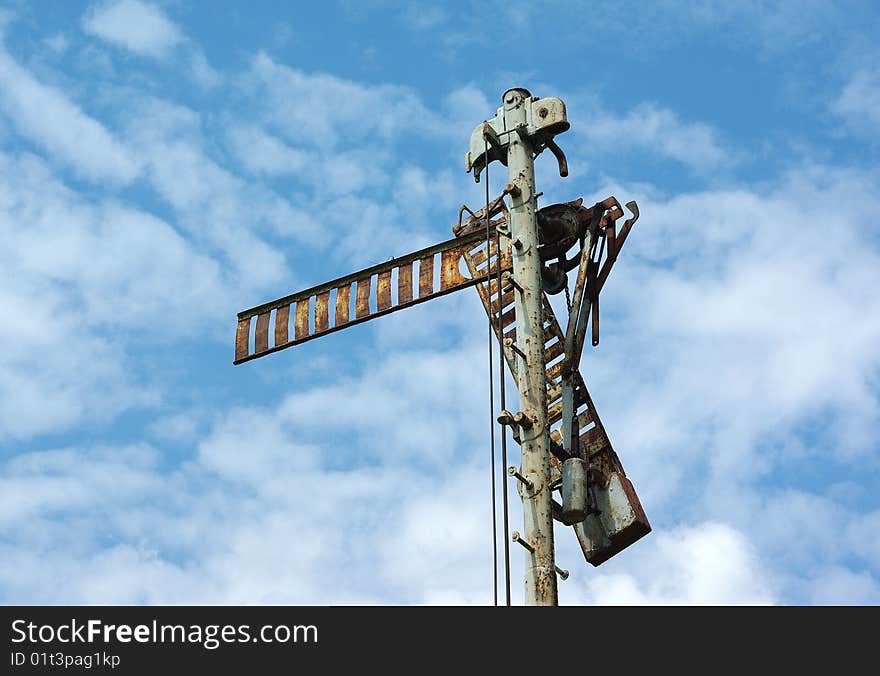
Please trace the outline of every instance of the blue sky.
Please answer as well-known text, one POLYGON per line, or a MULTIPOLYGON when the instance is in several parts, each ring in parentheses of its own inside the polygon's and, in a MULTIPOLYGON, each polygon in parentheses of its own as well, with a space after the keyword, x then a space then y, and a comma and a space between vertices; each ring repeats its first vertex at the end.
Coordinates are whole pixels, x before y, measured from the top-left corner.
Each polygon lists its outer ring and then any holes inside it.
MULTIPOLYGON (((596 570, 585 563, 570 529, 557 528, 557 561, 573 575, 559 587, 562 603, 880 603, 880 517, 877 431, 880 418, 880 178, 876 165, 880 128, 879 11, 869 2, 716 3, 330 2, 283 8, 277 3, 5 2, 0 10, 0 303, 6 319, 0 340, 0 596, 5 603, 486 603, 492 600, 485 322, 476 294, 465 291, 239 367, 231 366, 236 311, 449 237, 460 203, 481 204, 484 189, 464 173, 462 159, 473 126, 494 114, 504 90, 514 85, 566 100, 572 129, 557 139, 568 155, 572 175, 560 180, 550 156, 536 162, 544 204, 576 198, 638 200, 642 214, 603 293, 603 341, 583 358, 582 371, 610 436, 654 526, 654 533, 596 570)), ((521 599, 522 559, 513 551, 513 599, 521 599)), ((512 528, 522 520, 518 499, 511 499, 512 528)))

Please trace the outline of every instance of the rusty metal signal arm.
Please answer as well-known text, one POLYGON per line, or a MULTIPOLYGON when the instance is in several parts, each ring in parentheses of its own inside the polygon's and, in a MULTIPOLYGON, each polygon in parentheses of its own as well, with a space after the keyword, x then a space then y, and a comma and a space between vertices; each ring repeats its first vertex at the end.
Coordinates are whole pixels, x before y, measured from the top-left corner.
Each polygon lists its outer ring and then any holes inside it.
MULTIPOLYGON (((494 242, 490 242, 489 256, 494 262, 487 268, 485 224, 482 232, 472 232, 313 287, 243 311, 238 314, 234 364, 240 364, 426 301, 474 285, 496 273, 494 242), (460 270, 460 261, 465 254, 481 264, 467 278, 460 270), (435 270, 439 270, 439 284, 435 277, 435 270)), ((510 268, 509 251, 504 250, 501 257, 502 271, 510 268)))

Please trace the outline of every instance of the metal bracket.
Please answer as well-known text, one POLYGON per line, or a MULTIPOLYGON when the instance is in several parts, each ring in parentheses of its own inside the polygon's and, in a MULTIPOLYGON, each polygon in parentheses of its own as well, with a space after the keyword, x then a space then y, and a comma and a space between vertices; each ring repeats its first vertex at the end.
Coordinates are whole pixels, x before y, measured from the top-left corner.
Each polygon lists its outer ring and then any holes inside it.
MULTIPOLYGON (((476 231, 485 229, 486 213, 486 208, 482 207, 474 213, 466 204, 462 204, 459 209, 458 222, 452 229, 456 236, 461 237, 476 231), (463 222, 463 216, 466 211, 470 217, 463 222)), ((489 205, 488 217, 491 219, 499 214, 503 214, 503 218, 490 222, 500 235, 509 236, 508 222, 509 218, 509 211, 502 194, 495 198, 489 205)))
POLYGON ((522 538, 518 531, 513 531, 512 536, 512 541, 518 543, 531 553, 534 553, 534 546, 526 540, 522 538))
POLYGON ((533 483, 520 474, 518 470, 513 466, 508 467, 508 475, 517 479, 521 482, 526 489, 530 492, 533 490, 533 483))
POLYGON ((465 155, 465 172, 474 172, 475 181, 479 183, 481 171, 492 161, 497 160, 507 167, 507 147, 510 142, 509 136, 514 133, 526 139, 533 145, 537 155, 545 148, 549 148, 559 163, 560 176, 568 176, 568 166, 564 155, 559 147, 553 140, 554 135, 567 131, 570 127, 564 102, 556 97, 536 98, 527 93, 530 98, 530 105, 526 106, 526 123, 517 127, 509 127, 506 122, 503 107, 498 109, 495 117, 476 126, 472 133, 468 150, 465 155))

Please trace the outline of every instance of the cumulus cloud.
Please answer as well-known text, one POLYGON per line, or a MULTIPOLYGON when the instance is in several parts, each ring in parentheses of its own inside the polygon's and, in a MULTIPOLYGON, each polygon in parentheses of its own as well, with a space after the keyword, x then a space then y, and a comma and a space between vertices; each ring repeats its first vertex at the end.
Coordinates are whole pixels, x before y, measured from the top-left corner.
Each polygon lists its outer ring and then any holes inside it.
POLYGON ((880 406, 873 376, 880 362, 880 309, 870 289, 876 286, 880 257, 872 232, 879 192, 873 178, 844 171, 798 171, 765 193, 705 191, 659 200, 622 187, 609 187, 600 194, 628 194, 639 198, 643 216, 606 288, 606 307, 616 308, 605 324, 606 345, 589 368, 599 391, 619 390, 618 400, 628 404, 611 412, 622 429, 625 444, 649 475, 666 475, 666 480, 653 482, 654 490, 675 487, 682 478, 680 460, 705 464, 718 496, 732 476, 756 478, 770 474, 772 458, 783 461, 790 451, 783 442, 797 432, 811 448, 819 442, 834 459, 854 463, 870 456, 880 406), (839 206, 822 217, 804 218, 804 206, 821 202, 839 206), (622 390, 620 372, 640 375, 622 390), (861 185, 862 200, 851 200, 853 185, 861 185), (829 231, 834 233, 835 246, 821 246, 829 231))
POLYGON ((206 140, 203 117, 196 111, 165 100, 144 96, 133 96, 129 104, 125 132, 131 146, 143 161, 145 178, 161 199, 173 211, 176 222, 191 238, 209 249, 237 279, 241 302, 251 301, 254 290, 291 281, 286 258, 280 247, 272 246, 272 238, 288 238, 316 243, 317 228, 314 218, 303 208, 296 206, 259 181, 253 181, 240 174, 240 167, 209 151, 210 143, 206 140))
POLYGON ((128 345, 196 334, 223 305, 225 278, 216 262, 195 250, 175 229, 158 218, 112 200, 89 202, 56 178, 46 163, 31 155, 0 154, 0 235, 5 243, 0 258, 9 278, 2 288, 3 305, 18 318, 0 340, 3 345, 0 373, 0 437, 20 438, 43 432, 58 431, 83 420, 107 420, 126 407, 156 402, 156 394, 140 385, 126 366, 128 345), (186 321, 167 322, 167 317, 186 317, 186 321))
POLYGON ((166 56, 172 48, 183 40, 183 36, 176 24, 169 19, 161 9, 153 5, 135 0, 119 0, 95 6, 84 18, 82 24, 85 31, 111 43, 140 55, 158 58, 166 56))
POLYGON ((575 116, 585 118, 575 125, 576 134, 586 140, 590 147, 606 149, 632 148, 652 153, 660 157, 669 158, 695 169, 704 169, 718 166, 733 159, 733 154, 721 144, 715 129, 704 123, 682 121, 676 113, 655 103, 648 102, 639 104, 623 115, 616 115, 597 107, 575 116))
POLYGON ((251 125, 243 125, 230 130, 229 134, 231 146, 236 155, 248 169, 256 173, 279 174, 288 174, 305 171, 310 167, 310 158, 304 151, 290 146, 283 141, 259 128, 251 125))
POLYGON ((118 48, 155 61, 162 65, 171 66, 183 73, 201 90, 211 90, 221 83, 223 77, 209 62, 202 49, 186 36, 176 23, 171 20, 160 7, 137 0, 113 0, 93 6, 83 17, 81 23, 84 32, 118 48))
POLYGON ((831 110, 843 119, 852 131, 870 138, 876 138, 880 128, 880 77, 875 71, 865 70, 859 70, 847 82, 839 95, 831 104, 831 110))
POLYGON ((0 593, 5 602, 26 599, 48 602, 303 602, 487 602, 488 552, 483 531, 489 505, 479 499, 483 469, 466 462, 446 476, 429 477, 412 469, 411 463, 391 458, 368 465, 342 467, 317 445, 294 440, 301 436, 280 410, 238 409, 221 416, 190 459, 162 468, 157 450, 144 444, 125 447, 76 447, 26 454, 5 463, 0 474, 0 531, 4 535, 0 549, 0 593), (21 521, 39 525, 39 529, 20 529, 21 521), (52 578, 64 583, 50 588, 43 580, 52 578))
POLYGON ((310 74, 277 62, 262 51, 253 58, 249 77, 241 81, 246 92, 261 91, 266 98, 262 101, 264 119, 291 141, 333 148, 345 142, 358 142, 375 135, 385 141, 409 135, 422 135, 426 133, 441 133, 447 128, 438 116, 429 110, 414 91, 406 87, 388 84, 368 86, 326 73, 310 74))
POLYGON ((586 587, 587 601, 603 605, 710 604, 769 604, 777 600, 764 569, 747 537, 726 524, 707 522, 666 532, 653 533, 650 540, 644 540, 637 555, 646 559, 635 574, 607 573, 600 570, 589 578, 586 587))
POLYGON ((817 604, 830 605, 861 605, 870 604, 875 605, 880 603, 880 582, 868 572, 855 572, 847 568, 839 566, 833 566, 810 581, 809 592, 810 601, 817 604))
POLYGON ((56 160, 88 179, 118 184, 131 182, 139 172, 139 163, 126 147, 105 126, 85 112, 60 89, 40 82, 30 72, 23 68, 0 45, 0 80, 4 93, 0 100, 0 109, 10 118, 21 135, 29 139, 56 160))

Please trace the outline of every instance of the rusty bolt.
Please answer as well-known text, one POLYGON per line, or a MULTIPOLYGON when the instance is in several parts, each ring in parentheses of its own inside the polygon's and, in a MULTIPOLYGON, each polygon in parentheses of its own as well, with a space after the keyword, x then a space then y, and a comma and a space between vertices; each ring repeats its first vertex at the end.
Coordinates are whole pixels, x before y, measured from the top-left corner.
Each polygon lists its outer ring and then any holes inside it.
POLYGON ((566 580, 569 576, 569 572, 568 571, 561 568, 557 565, 558 566, 555 566, 556 571, 559 575, 562 580, 566 580))
POLYGON ((546 118, 549 113, 549 111, 546 107, 542 107, 539 111, 539 116, 542 118, 546 118))
POLYGON ((518 543, 530 552, 534 554, 534 546, 522 538, 518 532, 519 531, 513 531, 512 536, 512 541, 518 543))
POLYGON ((501 414, 498 415, 497 421, 502 425, 506 425, 511 426, 514 424, 514 420, 513 416, 510 412, 506 410, 502 410, 501 414))
POLYGON ((513 197, 517 197, 521 194, 521 190, 519 186, 512 182, 510 182, 505 185, 504 192, 505 194, 509 194, 513 197))
POLYGON ((508 270, 502 274, 501 280, 503 285, 510 285, 521 293, 523 292, 522 286, 518 283, 517 283, 512 274, 508 270))
POLYGON ((523 484, 528 491, 532 491, 533 487, 533 483, 527 479, 518 472, 514 466, 510 466, 508 469, 508 475, 516 478, 523 484))
POLYGON ((523 360, 528 361, 526 354, 515 344, 512 338, 508 337, 504 339, 504 345, 512 351, 519 355, 523 360))
POLYGON ((522 250, 523 246, 524 246, 522 241, 518 238, 517 238, 512 241, 512 245, 518 250, 522 250))
POLYGON ((518 425, 524 429, 529 429, 533 426, 533 422, 524 412, 520 411, 513 416, 513 422, 518 425))

